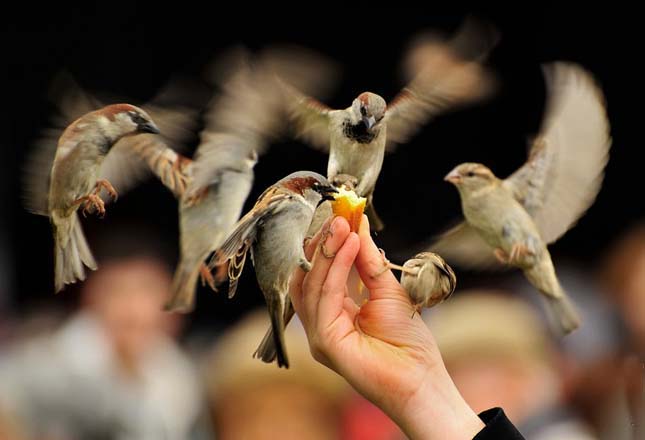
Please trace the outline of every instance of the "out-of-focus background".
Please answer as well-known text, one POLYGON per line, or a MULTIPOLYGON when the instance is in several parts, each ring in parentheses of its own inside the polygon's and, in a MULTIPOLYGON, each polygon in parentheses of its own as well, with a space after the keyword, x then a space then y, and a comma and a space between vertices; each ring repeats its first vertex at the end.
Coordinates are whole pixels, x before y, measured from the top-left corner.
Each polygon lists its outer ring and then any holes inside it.
MULTIPOLYGON (((52 79, 64 68, 85 88, 146 101, 173 75, 201 79, 206 66, 232 46, 241 44, 255 50, 274 44, 291 43, 310 47, 336 60, 342 68, 342 81, 326 102, 333 107, 346 107, 360 91, 371 90, 390 100, 403 85, 399 63, 409 40, 422 30, 437 29, 452 33, 469 13, 492 22, 502 35, 488 62, 500 78, 500 93, 486 102, 436 118, 408 143, 386 157, 376 190, 375 203, 387 227, 375 239, 392 259, 403 260, 460 216, 458 193, 441 179, 457 162, 486 162, 498 176, 506 176, 524 162, 528 137, 539 128, 545 98, 540 63, 564 59, 582 64, 597 77, 606 96, 613 140, 604 185, 595 203, 575 227, 550 248, 562 283, 582 310, 584 327, 561 342, 551 336, 532 289, 514 272, 487 274, 458 271, 458 290, 454 298, 427 314, 457 385, 476 411, 501 405, 528 438, 633 438, 645 434, 644 361, 645 351, 645 212, 640 154, 642 86, 638 16, 617 9, 567 10, 546 3, 509 10, 436 9, 433 4, 388 9, 372 5, 335 6, 318 3, 282 10, 249 5, 228 11, 211 6, 144 4, 133 2, 32 11, 5 17, 2 36, 3 131, 0 167, 0 438, 96 439, 207 438, 401 438, 401 434, 380 412, 349 391, 338 377, 311 361, 302 332, 293 324, 288 345, 293 367, 287 372, 250 358, 268 321, 252 269, 244 272, 235 300, 199 287, 196 311, 184 317, 161 313, 178 250, 177 208, 173 195, 152 178, 109 206, 104 220, 91 216, 81 221, 101 268, 87 280, 53 296, 52 233, 47 219, 30 214, 21 207, 20 169, 40 132, 47 127, 56 107, 47 99, 52 79)), ((255 186, 246 204, 247 210, 267 185, 300 168, 325 173, 327 156, 288 138, 273 144, 255 168, 255 186)))

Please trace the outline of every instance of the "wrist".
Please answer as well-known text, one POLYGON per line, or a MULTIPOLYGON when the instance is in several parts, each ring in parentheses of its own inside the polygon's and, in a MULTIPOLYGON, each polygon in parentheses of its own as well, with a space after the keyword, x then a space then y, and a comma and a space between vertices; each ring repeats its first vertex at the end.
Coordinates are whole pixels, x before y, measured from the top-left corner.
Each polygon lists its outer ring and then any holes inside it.
POLYGON ((391 415, 408 437, 414 440, 421 439, 471 439, 486 426, 463 398, 443 365, 429 372, 423 382, 401 409, 400 413, 391 415))

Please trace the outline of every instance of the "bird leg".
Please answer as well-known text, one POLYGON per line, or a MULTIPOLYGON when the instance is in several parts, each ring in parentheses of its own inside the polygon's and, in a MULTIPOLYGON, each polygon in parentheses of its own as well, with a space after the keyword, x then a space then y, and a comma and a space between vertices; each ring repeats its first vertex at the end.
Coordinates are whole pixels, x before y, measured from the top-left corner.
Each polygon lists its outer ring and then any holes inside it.
MULTIPOLYGON (((216 271, 215 272, 215 277, 214 275, 215 283, 216 285, 220 284, 224 282, 228 279, 228 272, 229 262, 227 261, 223 263, 215 266, 216 271)), ((207 269, 210 266, 206 265, 207 269)))
POLYGON ((303 256, 300 260, 299 262, 299 266, 305 273, 310 272, 312 268, 312 264, 303 256))
POLYGON ((510 255, 506 253, 503 249, 499 248, 494 249, 494 254, 497 259, 503 264, 516 265, 520 264, 521 260, 525 257, 530 256, 535 254, 523 243, 513 243, 511 250, 510 255))
POLYGON ((118 194, 114 187, 110 184, 110 182, 105 179, 98 179, 96 182, 95 191, 94 189, 94 194, 98 196, 100 193, 102 188, 105 188, 108 193, 112 198, 115 202, 118 198, 118 194))
POLYGON ((391 263, 386 257, 383 249, 379 248, 383 261, 383 269, 370 277, 375 278, 386 272, 388 270, 398 270, 412 275, 416 275, 416 271, 402 266, 391 263))
POLYGON ((494 250, 494 254, 498 261, 503 264, 505 265, 509 263, 509 257, 503 249, 499 248, 495 248, 494 250))
POLYGON ((515 243, 512 247, 509 260, 509 264, 519 264, 523 258, 534 254, 525 244, 521 243, 515 243))
POLYGON ((413 312, 410 318, 411 319, 413 319, 416 313, 417 314, 420 316, 421 316, 421 309, 424 307, 420 304, 413 306, 413 312))
MULTIPOLYGON (((212 290, 216 292, 217 290, 214 278, 212 274, 206 265, 202 262, 200 266, 200 274, 201 282, 202 286, 208 285, 212 290)), ((219 271, 219 266, 218 269, 219 271)))
POLYGON ((83 204, 82 212, 85 217, 87 213, 91 213, 91 209, 95 209, 98 213, 100 217, 103 217, 105 214, 104 202, 97 194, 93 193, 86 196, 81 197, 73 202, 74 205, 78 205, 83 204))
POLYGON ((325 245, 327 238, 333 236, 333 232, 331 230, 331 226, 329 226, 322 232, 320 242, 320 248, 322 253, 324 257, 329 259, 334 258, 336 254, 334 253, 329 253, 326 248, 325 245))
POLYGON ((190 194, 187 194, 185 200, 185 204, 188 206, 193 206, 197 204, 203 200, 208 194, 209 190, 209 187, 205 187, 198 190, 200 191, 195 191, 190 194))

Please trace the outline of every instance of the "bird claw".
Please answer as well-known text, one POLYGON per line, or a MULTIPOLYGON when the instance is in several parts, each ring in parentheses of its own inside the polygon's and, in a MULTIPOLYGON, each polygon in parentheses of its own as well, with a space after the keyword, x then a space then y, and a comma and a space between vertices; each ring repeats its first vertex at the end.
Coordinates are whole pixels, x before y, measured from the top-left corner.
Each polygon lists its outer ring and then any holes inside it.
POLYGON ((391 265, 390 261, 386 258, 384 249, 379 248, 379 251, 382 257, 382 262, 384 267, 378 273, 371 275, 371 278, 376 278, 381 275, 387 271, 391 269, 391 265))
POLYGON ((392 263, 386 258, 384 249, 379 248, 379 253, 380 251, 382 257, 384 266, 382 270, 375 274, 371 275, 371 278, 376 278, 389 270, 398 270, 412 275, 416 275, 416 272, 404 266, 398 265, 392 263))
POLYGON ((83 204, 82 213, 85 218, 88 213, 92 213, 92 209, 95 209, 100 217, 103 218, 105 214, 105 208, 103 200, 95 193, 77 199, 74 203, 78 205, 83 204))
POLYGON ((328 226, 322 233, 320 242, 320 246, 321 252, 325 258, 331 259, 335 257, 337 253, 332 253, 328 252, 325 245, 326 241, 329 237, 333 236, 333 233, 330 226, 328 226))
POLYGON ((535 254, 525 245, 521 243, 516 243, 512 246, 510 254, 508 254, 500 248, 496 248, 494 251, 495 256, 501 263, 506 264, 515 265, 519 264, 524 257, 531 256, 535 254))
POLYGON ((217 290, 214 278, 212 274, 208 268, 204 263, 201 263, 200 268, 200 273, 201 285, 204 286, 208 285, 213 291, 217 292, 217 290))
POLYGON ((300 260, 299 264, 300 268, 305 272, 310 272, 312 268, 312 264, 305 258, 304 257, 300 260))
POLYGON ((494 250, 494 254, 498 261, 503 264, 505 265, 509 263, 509 258, 505 251, 503 249, 499 248, 495 248, 494 250))
POLYGON ((118 194, 114 187, 110 184, 110 182, 105 179, 100 179, 95 182, 97 183, 96 184, 94 194, 98 196, 100 193, 102 188, 105 188, 108 193, 115 202, 118 198, 118 194))

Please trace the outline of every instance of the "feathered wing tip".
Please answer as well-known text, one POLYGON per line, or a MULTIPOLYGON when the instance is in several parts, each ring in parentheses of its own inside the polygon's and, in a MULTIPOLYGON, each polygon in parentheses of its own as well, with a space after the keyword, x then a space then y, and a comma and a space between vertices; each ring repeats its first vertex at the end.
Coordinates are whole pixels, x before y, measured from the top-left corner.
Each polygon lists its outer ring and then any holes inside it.
POLYGON ((84 265, 93 270, 97 270, 97 265, 87 243, 80 224, 77 214, 75 212, 70 218, 65 220, 68 224, 63 224, 55 225, 55 291, 58 292, 62 290, 66 284, 72 284, 79 280, 85 280, 85 274, 84 265))
POLYGON ((181 261, 177 268, 173 278, 172 287, 173 296, 164 306, 164 310, 172 312, 187 313, 191 312, 194 307, 194 301, 196 286, 200 271, 200 265, 191 264, 181 261))
POLYGON ((560 331, 565 335, 570 333, 580 327, 581 323, 581 319, 575 306, 565 293, 558 298, 545 294, 549 319, 558 325, 560 331))

